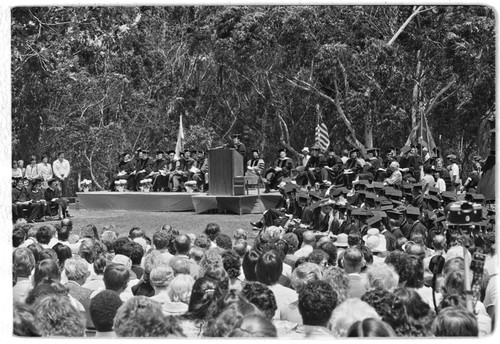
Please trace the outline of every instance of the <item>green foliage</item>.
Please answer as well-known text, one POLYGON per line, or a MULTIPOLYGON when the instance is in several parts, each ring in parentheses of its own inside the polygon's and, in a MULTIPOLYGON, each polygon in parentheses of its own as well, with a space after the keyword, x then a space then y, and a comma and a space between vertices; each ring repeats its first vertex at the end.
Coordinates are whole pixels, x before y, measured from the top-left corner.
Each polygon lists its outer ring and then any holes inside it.
POLYGON ((55 159, 55 151, 64 150, 74 169, 104 187, 115 170, 120 153, 140 148, 175 148, 179 117, 183 115, 187 147, 206 149, 220 145, 234 132, 244 133, 247 148, 259 148, 268 162, 274 159, 282 141, 299 151, 304 145, 313 145, 318 103, 333 145, 338 150, 349 146, 346 138, 350 132, 333 101, 336 97, 357 138, 366 146, 401 147, 410 133, 416 107, 428 109, 427 119, 437 143, 446 151, 454 150, 464 162, 481 147, 485 118, 495 110, 495 21, 492 9, 478 6, 427 6, 413 18, 391 45, 387 44, 417 7, 410 6, 189 6, 145 7, 21 7, 12 9, 12 124, 13 152, 17 159, 47 153, 55 159), (303 80, 315 88, 307 90, 295 87, 286 80, 303 80), (412 99, 415 85, 419 86, 418 104, 412 99), (422 66, 422 75, 416 76, 417 62, 422 66))

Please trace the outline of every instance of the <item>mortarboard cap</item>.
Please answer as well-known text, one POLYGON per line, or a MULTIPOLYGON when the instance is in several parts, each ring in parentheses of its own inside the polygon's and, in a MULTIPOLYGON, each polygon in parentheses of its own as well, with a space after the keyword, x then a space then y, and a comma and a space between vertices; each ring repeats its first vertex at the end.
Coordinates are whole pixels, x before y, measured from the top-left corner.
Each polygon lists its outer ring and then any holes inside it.
POLYGON ((429 187, 429 194, 432 195, 438 195, 440 191, 439 188, 435 187, 429 187))
POLYGON ((412 206, 408 206, 406 209, 406 214, 409 215, 418 215, 416 216, 420 215, 420 211, 419 208, 412 206))
POLYGON ((378 215, 374 215, 376 216, 371 217, 366 220, 366 224, 369 226, 373 226, 375 224, 379 223, 382 219, 382 217, 378 215))

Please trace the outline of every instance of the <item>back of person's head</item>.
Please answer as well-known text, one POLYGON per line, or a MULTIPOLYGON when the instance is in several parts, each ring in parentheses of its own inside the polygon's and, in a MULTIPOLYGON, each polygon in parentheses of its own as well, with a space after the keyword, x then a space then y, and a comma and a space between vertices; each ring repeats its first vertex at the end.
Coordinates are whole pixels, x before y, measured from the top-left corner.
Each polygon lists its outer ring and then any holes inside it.
POLYGON ((293 270, 291 278, 291 284, 293 289, 299 294, 307 284, 307 283, 311 281, 320 280, 322 276, 322 274, 320 266, 316 264, 308 262, 305 262, 293 270))
POLYGON ((170 266, 166 265, 159 265, 154 267, 151 272, 149 276, 150 281, 152 286, 156 289, 161 288, 167 288, 174 277, 174 270, 170 266))
POLYGON ((145 231, 139 227, 132 227, 134 228, 130 229, 129 233, 128 237, 129 235, 130 240, 132 240, 139 237, 145 237, 145 231))
POLYGON ((145 296, 136 296, 126 301, 117 311, 114 320, 113 328, 116 334, 120 337, 166 337, 170 335, 176 336, 183 333, 176 318, 163 315, 161 304, 152 300, 145 296))
POLYGON ((61 276, 58 264, 52 259, 45 259, 40 262, 35 268, 33 279, 33 285, 36 286, 41 280, 45 278, 49 278, 58 281, 60 281, 61 276))
POLYGON ((283 269, 283 263, 278 253, 274 251, 268 251, 260 256, 257 261, 255 269, 256 275, 258 281, 267 285, 272 285, 277 283, 282 273, 283 269))
POLYGON ((34 310, 31 306, 25 303, 15 303, 13 306, 13 333, 15 336, 26 337, 39 337, 41 336, 40 332, 38 328, 34 310))
POLYGON ((205 251, 201 248, 197 246, 194 246, 190 248, 189 255, 188 255, 190 259, 193 259, 199 266, 199 264, 203 257, 205 251))
POLYGON ((464 293, 464 287, 465 271, 454 270, 445 276, 443 288, 443 293, 448 294, 458 294, 463 295, 464 293))
POLYGON ((389 324, 381 320, 370 318, 359 321, 357 321, 351 325, 347 332, 347 337, 396 337, 396 333, 389 324))
POLYGON ((274 294, 266 285, 259 282, 246 282, 243 287, 241 293, 247 300, 257 306, 265 315, 267 319, 272 320, 274 316, 277 309, 277 305, 276 300, 274 294))
POLYGON ((96 240, 100 240, 99 239, 97 228, 96 226, 92 224, 88 224, 81 229, 80 233, 80 237, 83 238, 87 238, 96 240))
POLYGON ((105 267, 103 278, 103 281, 107 290, 113 290, 120 293, 126 289, 130 275, 129 270, 125 266, 117 264, 110 264, 105 267))
POLYGON ((89 273, 88 267, 88 263, 84 259, 77 257, 73 258, 70 258, 66 260, 64 265, 64 269, 66 276, 69 281, 79 281, 88 277, 89 273))
POLYGON ((241 259, 239 255, 234 250, 230 249, 228 250, 227 250, 222 254, 223 266, 227 273, 230 278, 237 278, 240 274, 241 263, 241 259))
POLYGON ((241 257, 243 257, 248 250, 248 243, 246 240, 242 239, 238 239, 234 242, 233 247, 234 251, 241 257))
POLYGON ((97 247, 95 242, 94 239, 86 238, 84 238, 81 242, 78 252, 78 255, 86 260, 87 260, 87 262, 92 264, 96 256, 97 247))
POLYGON ((393 266, 385 263, 386 262, 378 262, 369 266, 366 271, 366 274, 368 282, 368 288, 381 288, 386 290, 391 291, 398 287, 399 277, 395 270, 393 266))
POLYGON ((238 301, 230 304, 219 314, 215 320, 211 321, 209 320, 203 331, 203 337, 227 337, 234 329, 237 323, 243 319, 252 315, 263 315, 261 311, 254 305, 244 300, 238 301))
POLYGON ((44 278, 32 289, 29 291, 25 301, 26 304, 31 305, 35 303, 38 299, 47 295, 55 294, 56 295, 68 295, 68 289, 59 282, 51 279, 52 278, 44 278))
POLYGON ((172 235, 169 232, 160 230, 160 231, 155 232, 153 235, 153 244, 155 248, 155 249, 160 250, 168 249, 168 247, 170 243, 172 235))
POLYGON ((220 226, 216 223, 208 223, 204 231, 204 235, 205 233, 211 241, 215 241, 217 237, 220 233, 220 226))
POLYGON ((35 258, 33 253, 30 249, 26 248, 16 248, 13 252, 12 258, 13 260, 13 268, 15 272, 17 277, 29 277, 32 271, 35 267, 35 258))
POLYGON ((240 228, 239 228, 235 230, 234 234, 233 238, 234 236, 235 241, 241 239, 246 240, 248 239, 248 235, 246 231, 244 229, 240 228))
POLYGON ((144 273, 148 276, 154 267, 160 265, 168 265, 167 263, 167 259, 159 251, 155 250, 152 250, 146 254, 144 258, 144 273))
POLYGON ((447 276, 449 274, 453 271, 465 271, 465 263, 463 258, 461 257, 456 257, 445 261, 442 272, 443 276, 447 276))
POLYGON ((191 247, 191 240, 188 235, 183 234, 179 234, 174 240, 174 247, 177 254, 186 255, 188 255, 191 247))
POLYGON ((350 285, 350 281, 348 276, 346 272, 342 269, 336 266, 331 266, 323 270, 321 280, 325 281, 331 285, 333 289, 337 292, 338 296, 338 304, 340 304, 346 300, 348 296, 350 285))
POLYGON ((255 314, 244 317, 237 324, 236 322, 234 329, 229 333, 229 337, 277 337, 277 329, 269 318, 265 317, 255 314))
POLYGON ((197 279, 193 285, 190 299, 188 307, 188 317, 195 319, 204 319, 208 315, 207 311, 211 304, 220 297, 221 297, 222 293, 219 286, 216 281, 211 278, 202 276, 197 279))
POLYGON ((25 240, 26 238, 26 234, 22 227, 18 227, 20 228, 14 228, 12 234, 12 239, 13 247, 16 248, 20 246, 25 240))
POLYGON ((288 244, 288 253, 291 254, 295 253, 299 247, 299 240, 296 234, 294 233, 289 232, 284 234, 282 239, 288 244))
POLYGON ((349 298, 337 306, 334 310, 330 322, 330 327, 335 337, 344 337, 349 329, 356 321, 360 321, 369 318, 380 319, 380 317, 374 308, 367 303, 357 298, 349 298))
POLYGON ((36 236, 36 240, 41 244, 48 244, 52 238, 52 236, 50 228, 47 226, 42 226, 38 228, 36 236))
POLYGON ((348 238, 347 243, 348 241, 348 246, 351 247, 360 245, 362 238, 361 233, 357 230, 351 230, 348 234, 348 238))
POLYGON ((95 260, 94 259, 93 268, 94 272, 98 275, 102 275, 107 265, 111 263, 114 256, 110 253, 105 252, 100 254, 99 254, 95 260))
POLYGON ((69 227, 65 226, 60 226, 62 227, 58 228, 57 234, 58 240, 63 241, 68 241, 69 237, 70 233, 71 235, 71 230, 69 227))
POLYGON ((86 323, 85 316, 73 306, 69 297, 68 296, 54 295, 48 295, 37 300, 33 306, 38 327, 42 337, 56 336, 71 337, 83 337, 85 333, 86 323))
POLYGON ((401 251, 391 251, 384 260, 386 264, 393 266, 395 270, 399 277, 399 284, 406 283, 412 276, 412 259, 409 254, 401 251))
POLYGON ((70 232, 73 228, 73 223, 71 219, 69 218, 63 218, 60 223, 60 227, 67 227, 69 230, 70 232))
POLYGON ((378 287, 376 288, 369 289, 361 296, 361 300, 367 303, 374 308, 379 315, 383 318, 384 320, 386 316, 390 315, 392 311, 392 307, 395 296, 391 291, 378 287))
POLYGON ((58 263, 58 258, 56 252, 50 248, 44 248, 40 253, 40 260, 50 259, 58 263))
POLYGON ((73 256, 70 247, 61 243, 58 243, 52 247, 52 249, 55 253, 60 266, 64 266, 65 261, 73 256))
POLYGON ((167 290, 167 294, 172 302, 180 302, 188 304, 190 299, 193 286, 195 281, 193 277, 189 275, 185 274, 181 274, 176 276, 171 280, 167 290))
POLYGON ((468 337, 470 336, 477 337, 479 333, 478 322, 476 316, 470 311, 465 308, 448 307, 441 310, 434 320, 432 326, 432 331, 435 337, 468 337))
POLYGON ((316 239, 315 235, 313 231, 308 230, 304 232, 302 237, 303 239, 303 245, 314 245, 316 239))
POLYGON ((355 272, 360 272, 365 263, 364 254, 356 247, 350 247, 345 250, 343 257, 343 266, 347 273, 355 272))
POLYGON ((140 265, 143 257, 144 255, 144 250, 142 246, 138 243, 134 241, 129 241, 122 246, 122 254, 130 258, 132 265, 140 265))
POLYGON ((29 244, 27 248, 31 251, 34 257, 35 261, 36 264, 40 262, 41 261, 40 256, 44 248, 37 242, 32 242, 34 243, 29 244))
POLYGON ((91 319, 95 327, 98 332, 109 332, 113 330, 113 322, 118 309, 123 303, 119 295, 116 291, 110 290, 103 290, 91 299, 90 304, 89 311, 91 319))
POLYGON ((423 260, 415 256, 410 256, 411 267, 410 270, 411 272, 410 277, 407 281, 405 285, 406 287, 413 288, 419 288, 423 287, 424 283, 424 271, 423 260))
POLYGON ((260 256, 259 252, 253 249, 250 249, 244 256, 242 262, 242 268, 245 276, 245 280, 250 281, 257 281, 257 277, 255 267, 256 269, 257 262, 260 256))
POLYGON ((112 245, 113 249, 109 252, 113 251, 116 254, 123 254, 122 247, 129 242, 130 242, 130 239, 127 237, 120 237, 116 239, 115 239, 112 245))
POLYGON ((307 257, 307 261, 311 263, 317 264, 318 266, 327 267, 329 264, 329 256, 326 252, 319 248, 315 248, 307 257))
POLYGON ((207 250, 205 250, 203 257, 200 262, 199 264, 200 268, 199 275, 203 275, 207 269, 217 266, 221 267, 222 269, 223 265, 222 254, 223 250, 221 248, 215 247, 207 250))
POLYGON ((408 239, 405 237, 398 237, 396 240, 396 242, 395 247, 397 251, 401 251, 403 250, 403 246, 408 242, 408 239))
POLYGON ((425 258, 426 254, 426 249, 424 245, 415 243, 409 246, 408 245, 407 253, 418 258, 423 260, 425 258))
POLYGON ((298 308, 303 321, 304 325, 322 326, 326 326, 331 316, 333 311, 337 305, 337 295, 329 283, 319 280, 312 280, 307 283, 300 291, 298 294, 298 308))
POLYGON ((402 306, 407 316, 418 321, 420 319, 427 317, 431 311, 430 307, 427 302, 425 302, 415 289, 411 288, 400 287, 400 288, 395 289, 393 293, 395 297, 395 300, 392 307, 397 309, 398 305, 402 306))
POLYGON ((109 230, 107 230, 103 232, 101 236, 101 241, 107 248, 108 252, 114 252, 114 243, 117 239, 117 235, 116 232, 109 230))
POLYGON ((176 276, 180 274, 190 274, 191 270, 189 262, 185 257, 177 256, 173 256, 169 261, 169 265, 173 270, 173 271, 176 276))
POLYGON ((337 265, 338 254, 338 250, 334 243, 330 242, 324 242, 318 247, 322 250, 328 255, 328 266, 333 266, 337 265))
POLYGON ((225 250, 228 250, 232 249, 232 241, 229 235, 228 235, 221 233, 216 237, 215 241, 216 245, 221 248, 225 250))
POLYGON ((229 288, 230 280, 229 281, 229 276, 223 267, 224 266, 215 265, 207 268, 204 272, 203 276, 211 278, 217 282, 222 293, 226 292, 229 288))
POLYGON ((194 245, 202 249, 207 250, 211 247, 211 243, 209 238, 206 234, 202 233, 195 238, 194 245))

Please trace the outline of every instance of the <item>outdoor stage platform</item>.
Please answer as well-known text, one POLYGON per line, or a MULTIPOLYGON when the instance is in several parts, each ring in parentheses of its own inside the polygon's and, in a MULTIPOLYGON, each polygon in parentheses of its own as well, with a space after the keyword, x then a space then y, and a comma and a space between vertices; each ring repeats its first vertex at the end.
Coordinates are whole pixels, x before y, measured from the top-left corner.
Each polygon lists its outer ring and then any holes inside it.
POLYGON ((250 190, 248 195, 234 196, 225 196, 211 195, 206 193, 166 192, 111 192, 107 191, 85 192, 77 192, 77 196, 79 204, 82 208, 93 210, 120 210, 162 212, 176 212, 193 211, 199 214, 209 212, 230 212, 238 214, 261 213, 267 209, 275 207, 281 197, 279 193, 258 194, 256 190, 250 190))

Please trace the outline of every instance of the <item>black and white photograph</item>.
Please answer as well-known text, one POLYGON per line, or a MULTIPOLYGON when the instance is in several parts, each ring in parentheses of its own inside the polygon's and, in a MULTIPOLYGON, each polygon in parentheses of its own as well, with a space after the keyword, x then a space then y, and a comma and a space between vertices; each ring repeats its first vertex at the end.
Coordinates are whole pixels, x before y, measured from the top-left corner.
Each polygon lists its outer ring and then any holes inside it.
POLYGON ((326 340, 389 337, 394 340, 448 338, 486 340, 497 338, 496 311, 499 262, 496 250, 496 126, 498 10, 489 3, 355 3, 325 2, 119 3, 10 3, 2 8, 2 122, 2 210, 4 252, 0 266, 4 304, 0 333, 5 341, 30 341, 34 337, 85 339, 162 337, 171 340, 209 340, 215 338, 253 337, 259 340, 326 340))

